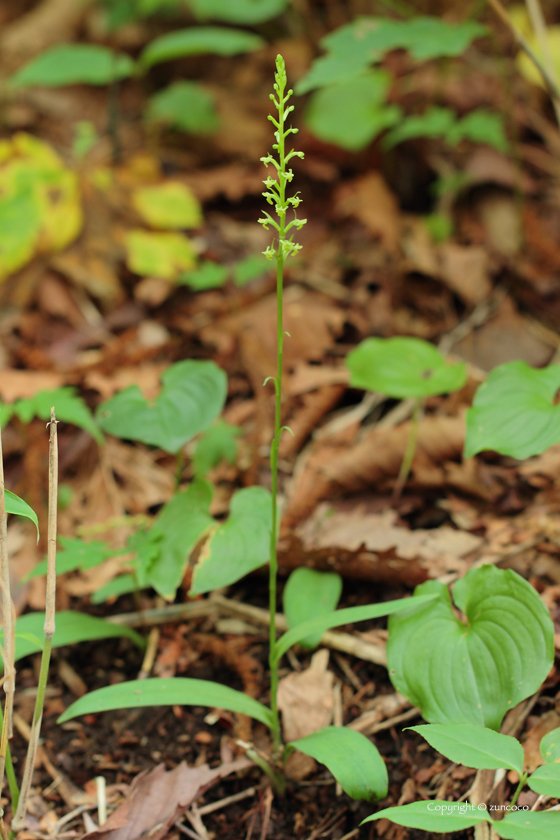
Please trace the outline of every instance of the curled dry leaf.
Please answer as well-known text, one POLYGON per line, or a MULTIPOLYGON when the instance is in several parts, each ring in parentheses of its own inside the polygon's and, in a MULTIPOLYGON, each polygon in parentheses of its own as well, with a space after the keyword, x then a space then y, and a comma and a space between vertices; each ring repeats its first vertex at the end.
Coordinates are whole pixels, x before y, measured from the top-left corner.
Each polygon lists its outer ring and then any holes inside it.
POLYGON ((376 172, 371 172, 339 187, 335 196, 335 209, 339 216, 353 216, 360 220, 370 232, 381 238, 388 251, 393 253, 398 252, 401 220, 398 202, 380 174, 376 172))
POLYGON ((328 669, 329 651, 323 647, 312 656, 310 667, 303 671, 291 673, 280 681, 278 692, 278 706, 282 714, 284 741, 289 742, 306 736, 331 724, 333 715, 333 685, 334 675, 328 669))
POLYGON ((136 840, 141 836, 149 834, 150 840, 162 840, 176 820, 207 790, 220 779, 233 773, 251 767, 249 759, 241 758, 212 769, 206 764, 196 767, 188 767, 184 761, 171 771, 165 771, 165 764, 160 764, 151 771, 142 773, 134 779, 126 799, 113 813, 102 827, 85 835, 86 840, 136 840))

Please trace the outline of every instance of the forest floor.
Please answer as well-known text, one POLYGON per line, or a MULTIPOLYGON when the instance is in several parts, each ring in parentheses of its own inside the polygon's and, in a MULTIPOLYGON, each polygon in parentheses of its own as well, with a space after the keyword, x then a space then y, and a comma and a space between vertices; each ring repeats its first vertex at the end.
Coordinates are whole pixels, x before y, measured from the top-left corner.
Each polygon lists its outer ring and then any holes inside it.
MULTIPOLYGON (((343 607, 403 597, 427 579, 451 583, 476 565, 491 563, 520 572, 544 598, 560 633, 560 444, 524 463, 489 453, 464 461, 465 414, 476 388, 494 366, 517 358, 538 367, 560 359, 560 135, 543 92, 475 55, 464 71, 442 79, 428 62, 412 72, 406 101, 440 95, 456 109, 490 105, 502 113, 516 141, 511 154, 469 143, 449 151, 435 140, 415 140, 384 153, 376 142, 357 154, 320 142, 303 127, 296 140, 306 159, 293 166, 308 223, 298 236, 303 251, 287 270, 284 418, 294 432, 281 440, 280 467, 283 513, 279 552, 281 582, 299 565, 338 572, 344 578, 343 607), (389 399, 374 407, 365 393, 349 387, 344 358, 360 341, 369 336, 414 335, 468 362, 468 383, 453 395, 428 399, 409 481, 399 500, 390 501, 410 428, 410 405, 389 399), (433 242, 420 218, 434 209, 433 183, 446 170, 467 176, 449 207, 455 234, 441 244, 433 242)), ((246 286, 197 291, 156 276, 140 278, 124 265, 123 230, 138 223, 130 192, 138 186, 173 178, 190 187, 203 207, 203 222, 194 240, 203 257, 227 265, 262 252, 270 239, 257 223, 263 207, 261 157, 270 151, 269 95, 276 52, 282 51, 293 83, 308 69, 320 36, 345 20, 345 4, 309 3, 316 31, 303 37, 281 27, 269 47, 234 59, 198 57, 165 65, 164 75, 201 79, 215 92, 222 128, 209 139, 171 132, 152 137, 140 120, 145 91, 139 81, 125 81, 120 87, 119 162, 115 163, 106 130, 107 90, 88 86, 26 90, 2 110, 2 137, 25 131, 49 143, 65 161, 70 160, 76 122, 91 120, 101 137, 79 168, 85 220, 80 237, 63 254, 37 256, 0 288, 0 399, 6 403, 66 384, 77 388, 91 409, 131 383, 153 398, 166 366, 183 359, 211 359, 228 373, 225 420, 241 428, 236 461, 213 469, 213 516, 225 516, 235 488, 271 484, 268 454, 273 428, 273 392, 262 381, 275 370, 275 277, 267 270, 246 286), (91 173, 111 171, 108 189, 94 188, 91 173)), ((98 830, 96 776, 106 777, 109 811, 127 799, 133 783, 164 798, 160 766, 225 767, 239 758, 238 738, 268 747, 265 728, 233 714, 188 707, 109 712, 57 725, 59 714, 87 690, 139 677, 144 655, 126 639, 84 643, 54 652, 30 815, 21 839, 80 837, 89 830, 100 840, 136 840, 154 827, 140 818, 115 831, 98 830)), ((390 790, 380 807, 467 794, 475 772, 448 762, 403 725, 420 721, 419 712, 396 693, 382 664, 387 634, 381 621, 339 629, 362 645, 352 653, 311 654, 299 649, 283 660, 282 679, 303 676, 301 695, 291 711, 296 725, 315 713, 304 697, 309 690, 343 722, 373 737, 389 768, 390 790)), ((427 834, 383 821, 358 827, 373 808, 340 794, 325 767, 294 765, 285 798, 274 796, 263 774, 252 765, 218 780, 152 838, 232 840, 419 839, 427 834)), ((108 436, 101 448, 86 431, 60 423, 60 477, 69 501, 58 517, 61 535, 125 541, 132 517, 152 517, 172 496, 176 460, 160 450, 108 436)), ((215 679, 268 701, 267 630, 249 611, 235 611, 235 603, 266 608, 268 583, 262 571, 229 588, 192 619, 187 610, 161 622, 151 675, 215 679)), ((9 525, 17 613, 45 609, 45 579, 21 580, 45 554, 48 440, 43 420, 12 420, 3 431, 6 485, 39 511, 41 542, 26 524, 9 525)), ((153 590, 94 607, 88 597, 120 570, 113 562, 59 578, 56 607, 111 617, 164 606, 153 590)), ((539 737, 560 725, 560 676, 554 668, 538 697, 509 714, 520 719, 528 765, 537 766, 539 737)), ((0 0, 0 69, 8 73, 31 56, 34 35, 34 4, 0 0)), ((17 771, 24 761, 27 726, 31 720, 38 663, 30 657, 19 664, 13 751, 17 771)), ((59 12, 69 40, 94 39, 95 21, 89 13, 72 17, 59 12)), ((113 36, 112 46, 137 50, 154 35, 143 22, 113 36)), ((489 17, 504 55, 513 53, 508 35, 489 17)), ((512 795, 507 777, 492 794, 497 803, 512 795)), ((188 571, 175 603, 190 605, 188 571)), ((193 478, 188 446, 181 486, 193 478)), ((397 74, 407 58, 396 52, 388 58, 397 74)), ((295 124, 303 125, 304 102, 296 98, 295 124)), ((419 11, 443 12, 435 3, 418 3, 419 11)), ((537 794, 525 793, 519 804, 533 805, 537 794)))

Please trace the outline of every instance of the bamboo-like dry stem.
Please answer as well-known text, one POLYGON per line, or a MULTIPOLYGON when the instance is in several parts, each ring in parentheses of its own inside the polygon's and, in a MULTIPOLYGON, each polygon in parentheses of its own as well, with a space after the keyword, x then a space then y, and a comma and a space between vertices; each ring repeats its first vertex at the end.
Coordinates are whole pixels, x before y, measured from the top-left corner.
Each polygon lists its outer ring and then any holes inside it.
MULTIPOLYGON (((8 677, 3 685, 6 698, 2 743, 7 744, 6 738, 13 737, 13 725, 12 721, 15 684, 13 607, 11 596, 9 562, 7 544, 7 516, 5 508, 4 477, 2 445, 0 434, 0 584, 2 591, 2 601, 4 636, 4 672, 8 677)), ((1 778, 3 782, 5 750, 3 755, 1 778)))
POLYGON ((58 490, 58 459, 57 424, 54 408, 51 408, 51 418, 49 424, 49 475, 47 557, 47 584, 44 635, 44 642, 35 708, 31 728, 31 732, 18 806, 12 824, 12 830, 16 832, 24 828, 28 800, 36 758, 41 726, 53 637, 55 630, 56 562, 57 514, 58 490))

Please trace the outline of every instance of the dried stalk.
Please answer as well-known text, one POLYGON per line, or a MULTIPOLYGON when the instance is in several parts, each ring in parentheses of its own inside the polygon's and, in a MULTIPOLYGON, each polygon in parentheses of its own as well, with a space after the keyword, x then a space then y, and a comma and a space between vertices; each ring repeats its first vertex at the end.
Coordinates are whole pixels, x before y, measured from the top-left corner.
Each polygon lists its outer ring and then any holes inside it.
POLYGON ((49 475, 47 561, 47 581, 44 641, 37 695, 25 767, 18 806, 12 825, 12 831, 17 832, 24 828, 28 800, 36 758, 41 726, 53 637, 55 630, 56 561, 58 478, 58 460, 57 423, 53 407, 51 409, 51 418, 48 424, 50 433, 49 442, 49 475))
POLYGON ((0 584, 2 591, 2 602, 4 633, 4 672, 8 677, 3 685, 6 698, 4 721, 2 729, 2 770, 1 778, 3 781, 3 773, 7 742, 9 738, 13 737, 13 706, 15 683, 14 644, 13 607, 11 596, 9 564, 7 544, 7 518, 5 507, 3 456, 1 438, 0 434, 0 584))

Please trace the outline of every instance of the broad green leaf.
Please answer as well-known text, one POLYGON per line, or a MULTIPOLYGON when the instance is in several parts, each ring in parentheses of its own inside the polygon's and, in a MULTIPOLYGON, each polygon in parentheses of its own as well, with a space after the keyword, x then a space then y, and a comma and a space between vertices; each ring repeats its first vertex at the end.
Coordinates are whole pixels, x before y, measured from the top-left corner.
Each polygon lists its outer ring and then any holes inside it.
POLYGON ((209 27, 196 26, 190 28, 174 31, 161 36, 151 41, 141 54, 139 61, 144 68, 148 68, 158 63, 179 58, 207 53, 211 53, 226 56, 231 56, 256 50, 264 46, 264 40, 254 33, 222 27, 209 27))
POLYGON ((538 689, 550 671, 554 652, 554 631, 549 613, 535 590, 515 572, 487 565, 470 571, 454 585, 454 605, 466 615, 466 623, 455 616, 447 587, 436 581, 429 581, 416 588, 410 609, 392 617, 389 622, 388 660, 389 674, 395 688, 421 709, 424 718, 431 723, 450 724, 469 723, 497 730, 506 712, 538 689), (413 606, 416 594, 433 594, 437 598, 427 606, 413 606))
POLYGON ((89 432, 99 444, 103 444, 104 439, 85 401, 77 395, 75 387, 63 386, 56 389, 40 391, 31 398, 17 400, 12 407, 13 411, 23 423, 29 423, 33 417, 38 417, 46 422, 50 419, 50 410, 54 405, 57 420, 77 426, 89 432))
POLYGON ((386 797, 388 789, 388 778, 386 766, 378 750, 366 736, 352 729, 331 726, 327 727, 289 744, 288 748, 295 748, 326 765, 346 793, 356 800, 375 801, 386 797))
POLYGON ((178 81, 173 83, 168 87, 150 97, 147 108, 146 116, 149 121, 163 123, 186 132, 197 134, 212 134, 219 128, 220 121, 215 108, 214 99, 210 93, 197 83, 188 81, 178 81))
POLYGON ((541 795, 552 796, 556 798, 560 798, 560 763, 551 763, 539 767, 528 779, 527 783, 532 790, 541 795))
POLYGON ((267 274, 271 271, 271 265, 269 260, 263 255, 251 255, 235 264, 233 270, 233 277, 235 286, 245 286, 250 282, 259 278, 267 274))
POLYGON ((193 580, 190 592, 190 596, 202 594, 235 582, 250 572, 268 562, 270 547, 270 538, 272 514, 270 492, 261 487, 250 487, 237 491, 232 498, 228 520, 216 528, 203 547, 193 571, 193 580))
MULTIPOLYGON (((59 611, 56 615, 56 629, 53 638, 53 647, 60 647, 86 641, 124 636, 128 638, 140 647, 144 647, 145 643, 141 636, 131 628, 122 625, 114 624, 102 619, 74 611, 59 611)), ((15 657, 16 661, 24 657, 42 650, 43 642, 45 616, 44 612, 33 612, 17 618, 16 625, 16 636, 15 657)))
POLYGON ((490 372, 486 380, 477 390, 472 407, 467 412, 467 430, 464 457, 469 458, 484 450, 492 450, 521 460, 539 454, 560 441, 560 405, 555 404, 556 393, 560 387, 560 365, 551 365, 542 369, 534 369, 521 360, 501 365, 490 372))
POLYGON ((78 84, 107 85, 116 80, 131 76, 134 71, 134 62, 126 55, 116 53, 107 47, 91 44, 64 44, 49 48, 28 63, 10 78, 10 85, 19 87, 32 86, 57 87, 78 84))
POLYGON ((181 233, 171 233, 151 232, 140 229, 127 231, 125 238, 125 246, 127 253, 127 266, 133 272, 142 276, 153 276, 172 281, 176 280, 182 273, 195 267, 196 263, 196 256, 195 251, 189 239, 181 233))
POLYGON ((168 452, 175 453, 187 442, 197 434, 207 429, 221 412, 226 398, 227 380, 225 373, 212 362, 187 360, 172 364, 161 376, 162 390, 154 400, 148 401, 137 386, 132 386, 122 391, 101 405, 97 413, 97 420, 104 430, 118 437, 134 440, 159 447, 168 452))
POLYGON ((132 204, 144 222, 154 228, 166 230, 197 228, 201 226, 203 221, 201 206, 192 191, 182 183, 173 181, 168 181, 160 185, 137 188, 132 195, 132 204))
MULTIPOLYGON (((57 575, 67 573, 79 569, 83 571, 101 564, 109 557, 124 553, 123 551, 114 551, 106 542, 96 541, 86 542, 81 539, 59 536, 58 540, 62 548, 57 551, 56 566, 57 575)), ((25 578, 26 580, 45 575, 47 571, 47 560, 42 560, 34 568, 25 578)))
POLYGON ((315 60, 307 74, 296 83, 295 90, 298 95, 304 94, 314 89, 349 82, 363 74, 370 62, 369 58, 360 52, 348 53, 340 53, 336 52, 321 56, 315 60))
POLYGON ((364 148, 384 130, 398 122, 401 117, 401 110, 397 106, 386 104, 386 98, 391 78, 385 70, 373 70, 364 73, 356 78, 321 89, 312 96, 305 117, 307 126, 311 132, 323 141, 335 144, 349 151, 354 152, 364 148))
POLYGON ((350 372, 350 386, 379 392, 395 398, 424 397, 431 395, 448 393, 459 389, 464 385, 467 377, 466 367, 465 363, 448 363, 435 346, 421 339, 404 337, 389 338, 368 338, 346 357, 346 364, 350 372))
POLYGON ((504 819, 493 824, 493 828, 500 837, 506 840, 557 840, 560 835, 560 812, 556 811, 533 812, 520 810, 515 812, 509 812, 504 819))
POLYGON ((557 728, 546 734, 541 740, 540 747, 541 754, 546 763, 556 763, 560 762, 560 728, 557 728))
POLYGON ((390 148, 402 142, 420 137, 438 138, 447 136, 457 119, 455 112, 449 109, 436 106, 432 106, 420 115, 407 116, 394 128, 388 133, 383 142, 384 148, 390 148))
POLYGON ((168 599, 172 599, 184 575, 189 556, 201 537, 213 527, 215 523, 209 512, 213 489, 209 482, 195 481, 184 491, 176 494, 164 507, 159 514, 154 529, 161 534, 161 540, 158 544, 158 554, 147 574, 146 583, 154 587, 159 594, 168 599))
POLYGON ((471 20, 458 24, 449 23, 438 17, 416 16, 407 20, 397 20, 388 18, 360 17, 329 34, 321 42, 321 46, 333 54, 361 55, 369 62, 379 61, 386 51, 402 48, 408 50, 415 59, 422 61, 434 58, 457 56, 464 52, 474 39, 487 33, 487 28, 471 20))
POLYGON ((183 285, 187 285, 196 291, 200 291, 214 288, 218 288, 224 285, 229 274, 229 268, 214 262, 207 260, 199 265, 196 269, 186 272, 178 278, 177 283, 183 285))
POLYGON ((524 752, 519 742, 513 737, 501 734, 487 728, 470 724, 454 725, 445 725, 432 724, 407 727, 419 734, 435 749, 454 762, 478 769, 494 769, 505 768, 514 770, 521 776, 523 772, 524 752))
MULTIPOLYGON (((335 572, 322 572, 305 567, 300 567, 292 572, 285 586, 283 596, 283 609, 289 627, 293 628, 304 621, 331 613, 336 609, 342 590, 342 578, 335 572)), ((319 645, 322 633, 319 633, 299 641, 302 646, 309 649, 313 649, 319 645)))
POLYGON ((232 425, 221 419, 206 431, 201 434, 197 442, 195 451, 192 458, 192 462, 195 476, 199 478, 205 478, 208 472, 223 461, 234 464, 236 459, 238 447, 236 438, 243 433, 243 429, 232 425))
POLYGON ((28 518, 35 524, 37 530, 37 534, 39 537, 39 530, 38 517, 31 507, 23 500, 11 491, 7 490, 4 491, 5 507, 6 513, 14 514, 28 518))
MULTIPOLYGON (((412 599, 407 598, 385 602, 337 610, 329 614, 306 620, 300 624, 284 633, 276 643, 274 654, 275 659, 279 660, 290 647, 312 634, 319 633, 323 634, 327 630, 340 626, 389 615, 402 610, 409 609, 412 599)), ((438 596, 434 594, 413 597, 422 597, 424 605, 429 609, 432 601, 438 596)))
POLYGON ((231 23, 251 25, 265 22, 277 16, 286 9, 291 0, 236 0, 232 2, 228 0, 188 0, 189 6, 194 16, 201 20, 214 19, 231 23))
POLYGON ((446 135, 447 142, 454 145, 464 139, 477 143, 484 143, 493 147, 503 153, 507 152, 509 145, 505 134, 502 114, 494 113, 481 109, 476 109, 461 119, 456 121, 446 135))
POLYGON ((399 825, 436 833, 446 833, 468 829, 483 821, 492 822, 488 815, 485 805, 475 806, 468 802, 458 803, 430 800, 416 802, 401 806, 384 809, 363 820, 362 824, 380 819, 387 819, 399 825))
POLYGON ((59 718, 57 722, 62 723, 80 715, 118 709, 168 705, 210 706, 245 714, 271 727, 273 722, 271 710, 247 695, 221 684, 197 679, 175 677, 173 678, 153 678, 122 683, 105 687, 90 693, 74 702, 59 718))
POLYGON ((36 195, 31 191, 23 191, 13 195, 0 195, 0 228, 2 232, 2 247, 0 251, 0 279, 7 277, 30 261, 36 251, 40 235, 42 222, 41 211, 36 195))

